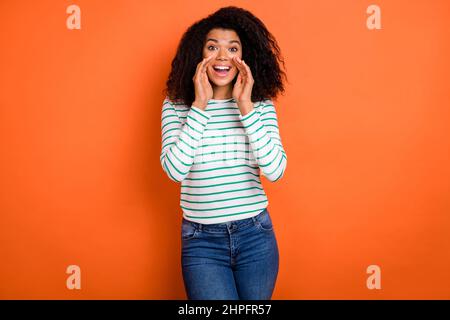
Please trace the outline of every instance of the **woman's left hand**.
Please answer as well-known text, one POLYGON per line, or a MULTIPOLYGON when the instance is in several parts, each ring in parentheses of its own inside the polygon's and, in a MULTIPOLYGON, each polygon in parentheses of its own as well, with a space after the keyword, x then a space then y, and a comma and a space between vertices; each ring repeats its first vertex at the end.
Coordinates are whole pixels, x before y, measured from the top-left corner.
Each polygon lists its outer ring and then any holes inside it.
POLYGON ((253 110, 253 104, 251 100, 252 91, 254 80, 249 66, 242 60, 239 57, 235 56, 232 60, 235 66, 238 68, 239 72, 233 90, 232 95, 237 104, 240 109, 242 116, 253 110))

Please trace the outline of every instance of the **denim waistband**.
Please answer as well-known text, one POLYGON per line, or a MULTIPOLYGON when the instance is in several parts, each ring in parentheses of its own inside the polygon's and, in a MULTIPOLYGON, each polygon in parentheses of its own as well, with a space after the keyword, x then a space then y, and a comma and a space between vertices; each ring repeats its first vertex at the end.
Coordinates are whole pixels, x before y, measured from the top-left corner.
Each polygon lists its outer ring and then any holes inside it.
POLYGON ((211 231, 222 232, 220 231, 226 232, 231 229, 231 230, 236 229, 242 228, 246 226, 254 224, 256 221, 258 216, 268 211, 266 207, 256 215, 249 218, 241 219, 220 223, 208 224, 204 224, 188 220, 184 218, 182 219, 186 222, 194 226, 199 230, 211 231))

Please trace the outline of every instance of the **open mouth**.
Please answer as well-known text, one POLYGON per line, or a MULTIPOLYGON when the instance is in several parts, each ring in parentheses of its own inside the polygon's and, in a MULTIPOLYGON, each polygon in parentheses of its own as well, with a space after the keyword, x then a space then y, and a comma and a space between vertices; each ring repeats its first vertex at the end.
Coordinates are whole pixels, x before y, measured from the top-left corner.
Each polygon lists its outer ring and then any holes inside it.
POLYGON ((231 70, 231 66, 227 66, 216 65, 212 66, 212 67, 216 75, 221 76, 219 77, 224 77, 228 75, 229 71, 231 70))

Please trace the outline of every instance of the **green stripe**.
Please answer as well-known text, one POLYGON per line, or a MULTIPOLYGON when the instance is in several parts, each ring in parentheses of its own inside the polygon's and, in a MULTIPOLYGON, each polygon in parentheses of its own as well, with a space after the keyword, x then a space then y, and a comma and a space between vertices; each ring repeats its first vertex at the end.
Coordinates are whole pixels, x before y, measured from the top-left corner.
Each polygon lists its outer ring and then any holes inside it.
POLYGON ((284 158, 286 157, 284 156, 283 154, 280 160, 280 161, 277 166, 272 172, 268 173, 268 175, 270 175, 274 173, 279 167, 280 166, 283 159, 284 158))
MULTIPOLYGON (((268 138, 270 139, 268 139, 266 144, 263 146, 259 148, 253 150, 256 152, 264 148, 265 147, 271 142, 270 137, 268 138)), ((261 138, 265 138, 263 137, 262 137, 257 140, 260 140, 261 138)))
POLYGON ((261 136, 261 137, 254 141, 251 141, 249 137, 249 141, 253 144, 254 144, 260 140, 265 138, 265 136, 261 136))
POLYGON ((280 179, 280 178, 283 174, 285 170, 284 168, 283 168, 280 174, 277 178, 272 181, 273 182, 274 182, 280 179))
POLYGON ((194 108, 191 108, 191 110, 198 114, 206 119, 208 119, 208 117, 194 108))
POLYGON ((257 118, 254 122, 248 125, 244 125, 244 127, 248 128, 247 129, 254 125, 254 124, 258 122, 258 120, 257 118))
POLYGON ((228 153, 237 152, 235 153, 240 152, 246 153, 248 154, 252 152, 253 151, 247 150, 231 150, 227 151, 218 151, 203 153, 197 155, 199 156, 210 155, 222 153, 228 153))
POLYGON ((174 146, 182 153, 191 158, 192 159, 194 159, 194 156, 186 153, 186 152, 181 149, 180 149, 178 145, 174 146))
POLYGON ((172 107, 167 107, 169 108, 164 108, 162 111, 162 115, 164 115, 164 112, 169 111, 176 113, 176 110, 172 107))
MULTIPOLYGON (((230 113, 226 114, 212 114, 211 117, 213 118, 220 117, 224 117, 226 116, 231 117, 235 117, 240 113, 230 113)), ((188 118, 185 116, 177 116, 180 118, 188 118)), ((210 111, 209 109, 208 111, 210 111)), ((239 119, 238 121, 240 121, 239 119)))
POLYGON ((173 117, 180 118, 178 116, 173 114, 168 114, 170 115, 167 115, 163 117, 162 117, 161 121, 165 121, 163 120, 169 117, 173 117))
POLYGON ((194 128, 187 122, 185 124, 192 130, 195 132, 200 133, 198 134, 202 134, 202 132, 194 128))
POLYGON ((215 162, 220 161, 227 161, 244 160, 249 161, 252 159, 246 158, 241 158, 237 157, 239 158, 222 159, 213 160, 209 161, 197 162, 194 163, 197 164, 206 164, 215 162))
POLYGON ((168 101, 166 101, 163 103, 163 107, 167 105, 168 105, 173 108, 173 104, 168 101))
POLYGON ((183 175, 185 175, 189 172, 188 171, 183 173, 183 172, 180 171, 172 162, 168 156, 170 154, 166 154, 166 158, 174 169, 180 174, 183 175))
POLYGON ((188 157, 192 159, 194 159, 194 156, 185 152, 183 149, 182 151, 178 145, 175 145, 176 148, 182 153, 188 157))
POLYGON ((205 128, 205 131, 223 130, 232 129, 243 129, 243 126, 239 126, 237 127, 233 127, 217 128, 205 128))
POLYGON ((253 205, 261 203, 267 202, 267 200, 263 200, 261 201, 256 202, 252 203, 249 203, 236 205, 223 207, 217 208, 212 208, 200 209, 184 207, 185 206, 180 205, 181 208, 193 211, 206 211, 217 210, 221 210, 226 209, 239 207, 253 205))
POLYGON ((222 138, 234 136, 242 136, 246 137, 248 135, 246 134, 224 134, 226 135, 214 136, 203 136, 203 138, 222 138))
POLYGON ((164 145, 163 146, 162 148, 163 150, 168 146, 176 143, 174 142, 170 142, 168 143, 164 145))
POLYGON ((229 122, 237 123, 235 122, 239 123, 242 121, 238 120, 226 120, 224 121, 219 121, 209 122, 209 124, 213 124, 226 123, 231 123, 229 122))
POLYGON ((211 111, 224 110, 239 110, 239 108, 238 107, 234 107, 228 106, 230 107, 214 108, 207 108, 207 111, 211 111))
POLYGON ((164 141, 170 138, 177 137, 173 135, 170 135, 168 136, 162 140, 162 143, 164 143, 164 141))
POLYGON ((258 169, 258 167, 253 167, 249 165, 245 164, 241 164, 243 165, 227 166, 228 167, 213 168, 201 170, 191 170, 191 172, 204 172, 216 170, 220 170, 234 168, 239 167, 246 166, 252 169, 258 169))
POLYGON ((188 131, 182 131, 193 140, 197 142, 201 139, 199 138, 200 139, 195 139, 193 136, 188 133, 188 131))
POLYGON ((275 145, 273 145, 272 149, 267 153, 263 156, 259 157, 256 157, 256 160, 260 160, 267 156, 271 153, 272 153, 273 149, 274 151, 275 145))
POLYGON ((183 195, 198 196, 204 196, 220 194, 233 192, 237 192, 247 190, 254 189, 258 189, 262 191, 263 191, 263 188, 255 186, 252 187, 240 189, 236 189, 223 191, 209 193, 205 193, 203 192, 199 194, 193 193, 183 192, 179 193, 183 195))
POLYGON ((218 117, 232 116, 234 117, 240 114, 238 113, 229 113, 225 114, 216 114, 212 115, 213 118, 218 117))
POLYGON ((270 120, 277 121, 277 119, 272 117, 268 117, 270 118, 261 118, 262 121, 269 121, 270 120))
POLYGON ((230 198, 222 199, 218 199, 207 201, 194 201, 183 199, 180 200, 186 202, 191 203, 198 203, 196 204, 205 203, 212 203, 224 201, 231 201, 239 199, 248 198, 259 196, 265 196, 265 194, 261 194, 255 194, 244 196, 230 198))
POLYGON ((246 121, 246 120, 251 118, 252 116, 256 115, 256 112, 253 112, 254 108, 253 110, 241 118, 242 121, 246 121))
MULTIPOLYGON (((283 162, 283 158, 287 159, 286 158, 284 155, 283 155, 280 160, 280 164, 279 162, 278 165, 275 170, 274 170, 270 173, 267 174, 270 175, 276 171, 277 171, 277 170, 280 166, 282 160, 283 162)), ((281 176, 278 176, 277 179, 276 179, 274 180, 278 180, 278 178, 281 176)))
POLYGON ((246 174, 251 174, 257 177, 259 177, 260 176, 251 172, 242 172, 240 173, 229 174, 217 176, 211 176, 204 178, 187 178, 184 180, 189 180, 193 181, 204 180, 220 178, 234 176, 238 176, 246 174))
POLYGON ((175 178, 171 173, 171 172, 167 166, 166 162, 163 163, 163 164, 166 169, 166 171, 173 180, 177 181, 179 180, 175 178))
POLYGON ((229 182, 218 184, 213 185, 197 186, 183 186, 181 187, 194 188, 208 188, 221 186, 226 185, 236 184, 240 183, 249 182, 255 182, 259 184, 261 184, 260 181, 258 181, 253 179, 249 179, 247 180, 237 181, 229 182))
POLYGON ((175 123, 179 124, 182 122, 178 121, 173 121, 165 123, 162 127, 163 130, 164 128, 165 127, 170 124, 175 123))
MULTIPOLYGON (((260 167, 265 167, 269 166, 273 163, 280 153, 280 149, 278 149, 278 152, 274 158, 270 163, 262 165, 263 164, 259 164, 260 167)), ((281 163, 281 160, 280 161, 281 163)))
POLYGON ((205 124, 192 117, 193 116, 189 115, 186 117, 196 122, 202 126, 205 126, 205 124))
MULTIPOLYGON (((234 110, 238 111, 240 109, 237 107, 229 107, 213 108, 208 108, 204 110, 207 112, 213 111, 228 110, 234 110)), ((209 114, 212 116, 210 117, 223 116, 227 115, 230 116, 235 116, 241 114, 238 112, 234 112, 236 113, 229 113, 221 115, 209 114)), ((178 113, 185 113, 189 112, 190 108, 188 108, 184 110, 177 110, 178 113)))
MULTIPOLYGON (((184 162, 180 159, 178 157, 171 149, 170 155, 171 153, 177 160, 179 162, 185 166, 188 167, 189 167, 193 164, 186 163, 184 162)), ((177 170, 177 171, 181 173, 181 172, 177 170)), ((170 159, 169 160, 170 162, 170 159)))
POLYGON ((225 143, 226 142, 222 143, 208 144, 202 145, 202 147, 214 146, 219 145, 235 144, 241 144, 248 145, 251 143, 245 142, 233 142, 225 143))
POLYGON ((175 130, 180 130, 180 128, 173 128, 169 129, 166 129, 168 130, 164 131, 162 135, 164 136, 167 132, 175 130))
POLYGON ((185 141, 180 137, 179 136, 179 140, 182 141, 185 145, 193 150, 196 148, 193 147, 185 141))
POLYGON ((257 132, 263 128, 263 126, 259 126, 259 128, 252 133, 248 133, 248 135, 253 135, 257 132))
POLYGON ((254 212, 259 212, 263 210, 264 209, 257 209, 259 210, 254 210, 241 212, 232 214, 217 215, 215 216, 202 217, 189 215, 186 214, 187 217, 199 219, 205 219, 216 218, 228 216, 233 216, 247 213, 254 212))

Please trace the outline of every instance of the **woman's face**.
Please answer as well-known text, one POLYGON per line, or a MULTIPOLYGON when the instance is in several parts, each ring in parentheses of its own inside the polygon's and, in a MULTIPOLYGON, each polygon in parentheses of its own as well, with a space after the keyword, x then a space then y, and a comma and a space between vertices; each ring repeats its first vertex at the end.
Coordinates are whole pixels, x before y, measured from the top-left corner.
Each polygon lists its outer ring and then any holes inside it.
POLYGON ((233 80, 237 75, 238 71, 232 60, 235 55, 242 59, 242 51, 241 42, 236 32, 228 29, 212 29, 207 35, 205 44, 203 48, 203 58, 213 55, 215 56, 209 64, 207 68, 207 74, 211 82, 217 86, 225 86, 230 85, 233 80))

